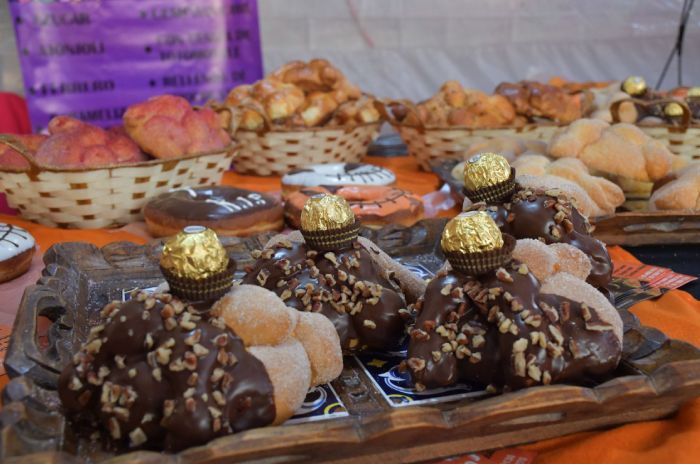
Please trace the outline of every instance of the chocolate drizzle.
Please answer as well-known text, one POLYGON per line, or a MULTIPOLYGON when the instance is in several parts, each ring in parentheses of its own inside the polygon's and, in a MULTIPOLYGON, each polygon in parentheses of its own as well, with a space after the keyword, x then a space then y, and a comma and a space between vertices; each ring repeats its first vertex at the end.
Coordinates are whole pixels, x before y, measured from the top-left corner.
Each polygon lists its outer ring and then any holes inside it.
POLYGON ((621 354, 621 345, 610 326, 601 321, 594 309, 560 296, 540 294, 540 283, 519 261, 514 260, 507 265, 476 278, 453 272, 443 272, 430 282, 423 297, 415 304, 416 324, 411 328, 408 356, 405 366, 409 371, 418 389, 444 387, 461 381, 514 389, 557 382, 580 382, 589 377, 603 375, 616 367, 621 354))
POLYGON ((282 206, 275 199, 267 195, 247 190, 221 186, 212 186, 214 187, 185 188, 164 193, 149 201, 145 208, 153 212, 173 216, 182 220, 191 221, 213 221, 230 218, 236 215, 242 215, 282 206))
POLYGON ((503 233, 511 234, 517 239, 529 238, 542 240, 545 244, 558 243, 567 243, 581 250, 589 257, 592 267, 587 282, 605 293, 612 277, 612 263, 604 244, 590 235, 592 228, 585 217, 579 213, 565 194, 559 190, 527 189, 519 187, 513 195, 499 204, 487 206, 484 202, 475 204, 470 209, 485 210, 489 212, 503 233))
POLYGON ((273 291, 282 298, 286 305, 302 311, 320 312, 332 321, 339 335, 343 351, 355 351, 366 348, 385 350, 399 348, 405 334, 404 318, 408 315, 403 297, 393 278, 377 265, 367 250, 354 240, 349 249, 332 252, 318 252, 309 248, 303 243, 285 241, 253 255, 258 259, 243 279, 244 284, 258 285, 273 291))
POLYGON ((103 309, 104 323, 91 329, 89 338, 62 373, 59 380, 59 395, 69 420, 87 435, 97 430, 110 449, 139 448, 174 451, 206 443, 216 437, 273 423, 275 416, 272 384, 262 363, 246 351, 241 340, 218 319, 204 320, 195 310, 168 294, 152 296, 142 292, 134 299, 122 304, 112 302, 103 309))

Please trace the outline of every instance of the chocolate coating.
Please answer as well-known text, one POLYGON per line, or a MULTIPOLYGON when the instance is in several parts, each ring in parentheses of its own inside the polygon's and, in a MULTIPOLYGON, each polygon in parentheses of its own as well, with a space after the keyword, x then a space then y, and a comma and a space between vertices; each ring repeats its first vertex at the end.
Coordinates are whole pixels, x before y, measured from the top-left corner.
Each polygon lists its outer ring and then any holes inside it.
POLYGON ((193 222, 205 222, 222 220, 275 208, 281 210, 281 204, 271 196, 247 190, 223 186, 214 186, 210 187, 190 188, 176 190, 162 194, 149 201, 144 208, 149 214, 173 216, 181 220, 193 222))
POLYGON ((243 279, 244 284, 258 285, 273 291, 282 298, 286 305, 301 311, 320 312, 332 321, 337 331, 344 351, 355 351, 366 348, 385 350, 399 348, 405 334, 406 303, 393 278, 377 265, 367 250, 354 240, 350 248, 333 252, 316 252, 303 243, 293 242, 278 243, 272 248, 254 254, 258 259, 243 279))
POLYGON ((592 269, 587 282, 605 292, 612 278, 612 263, 604 243, 590 236, 591 227, 586 218, 580 214, 565 195, 558 194, 557 190, 524 189, 520 186, 510 198, 498 205, 475 204, 469 209, 486 210, 491 214, 501 231, 520 239, 526 238, 543 240, 545 244, 558 243, 567 243, 583 251, 591 261, 592 269))
POLYGON ((97 430, 111 449, 140 448, 174 451, 206 443, 216 437, 272 423, 275 418, 273 388, 263 364, 245 350, 243 342, 218 319, 204 320, 194 310, 168 294, 151 296, 141 293, 138 297, 125 303, 107 305, 103 311, 104 323, 93 328, 89 338, 60 376, 58 390, 67 418, 83 432, 89 434, 97 430))
POLYGON ((540 284, 532 274, 514 259, 505 267, 477 277, 466 276, 453 271, 441 273, 430 282, 423 297, 415 304, 416 322, 411 331, 406 366, 418 388, 436 388, 464 382, 514 389, 557 382, 580 382, 590 376, 600 376, 615 368, 621 356, 621 345, 610 326, 601 322, 595 310, 560 296, 540 294, 540 284))

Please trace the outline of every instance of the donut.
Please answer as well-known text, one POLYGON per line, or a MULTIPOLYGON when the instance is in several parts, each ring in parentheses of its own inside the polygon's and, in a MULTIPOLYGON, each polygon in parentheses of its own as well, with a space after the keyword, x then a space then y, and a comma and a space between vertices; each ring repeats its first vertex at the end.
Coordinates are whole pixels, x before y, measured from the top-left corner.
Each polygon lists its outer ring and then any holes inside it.
POLYGON ((394 173, 388 169, 373 165, 361 163, 331 163, 329 164, 314 164, 290 171, 282 177, 282 194, 285 198, 292 193, 304 187, 351 185, 378 185, 383 186, 392 185, 397 181, 394 173))
POLYGON ((248 236, 263 232, 280 230, 283 226, 282 206, 280 202, 272 196, 252 191, 222 186, 183 188, 164 193, 150 200, 144 207, 144 216, 149 233, 155 237, 171 236, 179 232, 185 227, 191 225, 200 225, 210 228, 222 236, 248 236))
POLYGON ((36 248, 35 244, 35 240, 29 232, 22 228, 9 224, 3 224, 0 224, 0 283, 11 280, 25 273, 29 268, 36 248))
POLYGON ((400 224, 406 226, 411 226, 423 217, 423 202, 420 197, 407 191, 388 186, 368 186, 330 186, 304 187, 290 195, 285 202, 284 214, 289 224, 298 229, 300 225, 301 212, 307 199, 312 196, 323 193, 330 193, 342 196, 348 201, 355 216, 365 227, 378 228, 388 224, 400 224))

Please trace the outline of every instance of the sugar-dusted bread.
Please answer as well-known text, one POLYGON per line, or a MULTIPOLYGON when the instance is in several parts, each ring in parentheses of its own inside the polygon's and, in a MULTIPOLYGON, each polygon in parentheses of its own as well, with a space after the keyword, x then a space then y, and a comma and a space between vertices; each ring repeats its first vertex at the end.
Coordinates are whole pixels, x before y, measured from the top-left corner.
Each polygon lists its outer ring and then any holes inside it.
POLYGON ((589 169, 611 176, 646 182, 655 181, 667 175, 672 169, 676 156, 672 154, 664 144, 650 137, 637 127, 626 123, 611 125, 601 120, 581 119, 564 128, 553 137, 549 146, 549 155, 558 158, 570 157, 580 159, 589 169))
POLYGON ((658 210, 681 210, 696 211, 700 210, 700 163, 693 163, 680 171, 675 180, 670 181, 654 192, 649 200, 649 209, 653 211, 658 210))

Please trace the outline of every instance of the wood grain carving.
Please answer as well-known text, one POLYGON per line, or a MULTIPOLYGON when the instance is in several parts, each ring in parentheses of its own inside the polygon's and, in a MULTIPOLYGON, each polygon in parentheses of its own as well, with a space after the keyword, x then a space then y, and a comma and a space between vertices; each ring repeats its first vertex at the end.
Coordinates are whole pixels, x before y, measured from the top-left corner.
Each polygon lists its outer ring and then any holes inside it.
MULTIPOLYGON (((659 418, 675 412, 682 403, 700 395, 700 350, 686 343, 670 339, 656 329, 643 327, 632 313, 620 309, 625 325, 624 359, 617 371, 602 383, 582 386, 558 385, 542 386, 477 400, 469 399, 427 407, 410 407, 394 409, 388 406, 352 358, 347 360, 342 376, 332 384, 348 408, 350 417, 304 424, 262 428, 218 439, 204 446, 188 449, 174 456, 144 451, 115 456, 88 447, 72 435, 63 418, 55 389, 57 374, 86 333, 103 303, 119 296, 120 289, 155 285, 162 281, 157 266, 158 242, 146 246, 118 243, 99 249, 87 244, 67 243, 54 246, 45 256, 46 269, 38 284, 25 291, 5 363, 12 379, 3 392, 3 407, 0 413, 0 461, 31 463, 74 463, 90 461, 162 463, 277 462, 411 462, 522 443, 629 422, 659 418), (51 319, 47 346, 39 345, 37 317, 51 319)), ((390 254, 409 264, 418 264, 434 272, 443 262, 435 246, 445 220, 426 220, 411 228, 392 226, 376 231, 362 230, 390 254)), ((226 242, 227 249, 243 266, 250 258, 249 253, 267 240, 265 236, 247 240, 233 239, 226 242)))

